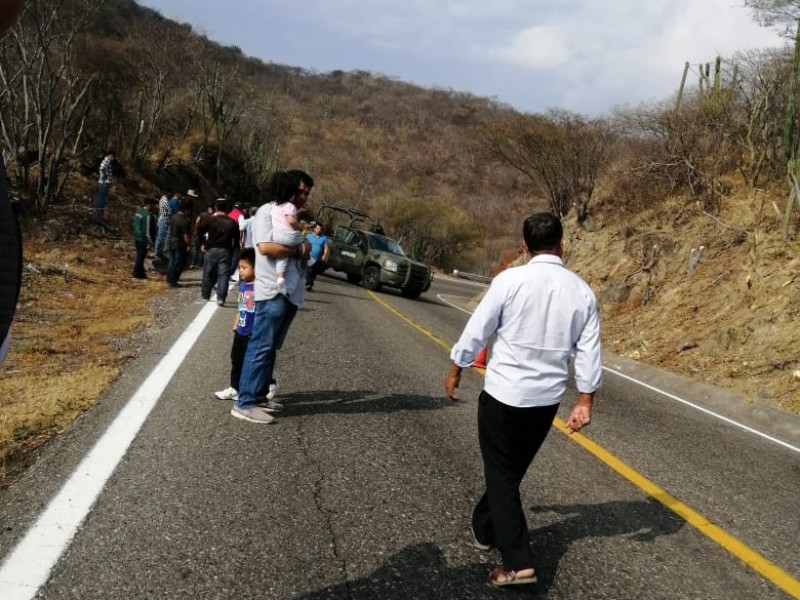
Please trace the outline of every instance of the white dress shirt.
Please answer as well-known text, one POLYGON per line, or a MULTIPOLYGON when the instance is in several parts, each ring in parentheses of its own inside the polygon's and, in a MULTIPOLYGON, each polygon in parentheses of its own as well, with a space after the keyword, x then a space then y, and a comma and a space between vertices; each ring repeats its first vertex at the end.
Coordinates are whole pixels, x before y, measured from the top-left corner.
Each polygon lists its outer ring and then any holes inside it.
POLYGON ((531 259, 526 265, 505 270, 495 277, 485 296, 473 314, 450 355, 453 362, 460 367, 470 366, 491 335, 496 335, 486 372, 484 389, 497 400, 510 406, 523 407, 545 406, 560 403, 567 387, 569 355, 574 352, 575 383, 579 392, 592 393, 600 387, 602 380, 600 341, 600 327, 595 295, 589 286, 579 277, 564 267, 562 260, 557 255, 541 254, 531 259))

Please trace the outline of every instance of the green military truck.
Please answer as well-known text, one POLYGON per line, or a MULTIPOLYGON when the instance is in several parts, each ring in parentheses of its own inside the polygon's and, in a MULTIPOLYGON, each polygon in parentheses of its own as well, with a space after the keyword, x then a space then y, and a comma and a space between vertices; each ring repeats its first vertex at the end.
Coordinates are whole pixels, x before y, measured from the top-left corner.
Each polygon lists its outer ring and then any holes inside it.
POLYGON ((381 226, 364 212, 343 206, 325 204, 317 211, 316 221, 325 225, 329 246, 328 267, 345 274, 348 281, 354 284, 362 283, 366 289, 376 290, 383 286, 398 288, 404 297, 415 299, 430 288, 432 277, 431 271, 427 266, 408 257, 397 241, 385 235, 381 226))

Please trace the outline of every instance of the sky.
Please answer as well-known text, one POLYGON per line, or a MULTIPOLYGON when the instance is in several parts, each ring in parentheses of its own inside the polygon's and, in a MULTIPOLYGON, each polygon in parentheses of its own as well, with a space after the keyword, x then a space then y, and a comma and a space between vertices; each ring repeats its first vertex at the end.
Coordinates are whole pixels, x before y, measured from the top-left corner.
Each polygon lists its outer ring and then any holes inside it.
POLYGON ((542 112, 556 107, 588 115, 604 115, 619 106, 631 106, 671 98, 677 90, 686 61, 693 66, 687 83, 696 85, 698 63, 713 62, 717 55, 730 59, 737 51, 782 46, 785 42, 776 29, 759 27, 741 0, 223 0, 138 0, 169 18, 191 24, 194 30, 222 44, 239 46, 246 54, 268 61, 318 72, 362 70, 430 88, 447 89, 491 98, 525 112, 542 112))

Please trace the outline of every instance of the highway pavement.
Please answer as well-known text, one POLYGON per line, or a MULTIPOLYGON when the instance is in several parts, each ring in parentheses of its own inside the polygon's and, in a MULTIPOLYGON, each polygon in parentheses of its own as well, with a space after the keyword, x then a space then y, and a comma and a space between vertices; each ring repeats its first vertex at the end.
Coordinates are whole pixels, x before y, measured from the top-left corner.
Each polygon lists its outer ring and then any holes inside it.
MULTIPOLYGON (((800 420, 791 414, 752 410, 735 396, 607 355, 604 387, 597 399, 594 420, 584 436, 571 437, 554 428, 522 485, 539 583, 513 591, 490 588, 487 576, 500 557, 469 546, 469 515, 483 485, 475 428, 475 406, 483 375, 473 370, 462 377, 461 402, 453 403, 442 394, 449 348, 462 330, 476 285, 442 278, 416 302, 389 290, 373 295, 335 275, 321 277, 298 315, 278 360, 277 375, 286 409, 274 425, 260 426, 230 417, 231 403, 214 399, 211 392, 227 387, 233 308, 199 301, 199 287, 185 286, 186 310, 130 365, 97 406, 42 450, 31 470, 0 494, 0 598, 83 599, 181 598, 350 599, 439 598, 660 599, 800 598, 800 510, 800 420), (122 423, 135 428, 122 448, 123 432, 102 438, 112 423, 122 432, 122 423), (115 440, 87 463, 85 456, 101 440, 115 440), (90 507, 84 517, 77 513, 82 500, 90 507), (108 476, 98 484, 91 479, 100 471, 108 476), (54 497, 65 503, 54 513, 54 497)), ((563 417, 575 398, 571 387, 561 412, 563 417)))

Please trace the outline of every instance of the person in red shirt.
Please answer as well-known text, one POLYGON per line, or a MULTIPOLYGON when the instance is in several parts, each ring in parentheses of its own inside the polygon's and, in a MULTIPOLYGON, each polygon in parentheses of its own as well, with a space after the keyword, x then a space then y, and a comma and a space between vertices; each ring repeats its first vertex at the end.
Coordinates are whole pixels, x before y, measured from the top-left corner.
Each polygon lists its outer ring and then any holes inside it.
POLYGON ((240 252, 242 245, 242 234, 245 224, 245 217, 242 210, 242 206, 240 202, 235 202, 232 209, 227 216, 236 222, 239 231, 238 242, 234 249, 231 252, 231 262, 229 271, 231 274, 231 278, 234 282, 238 281, 238 263, 240 252))

